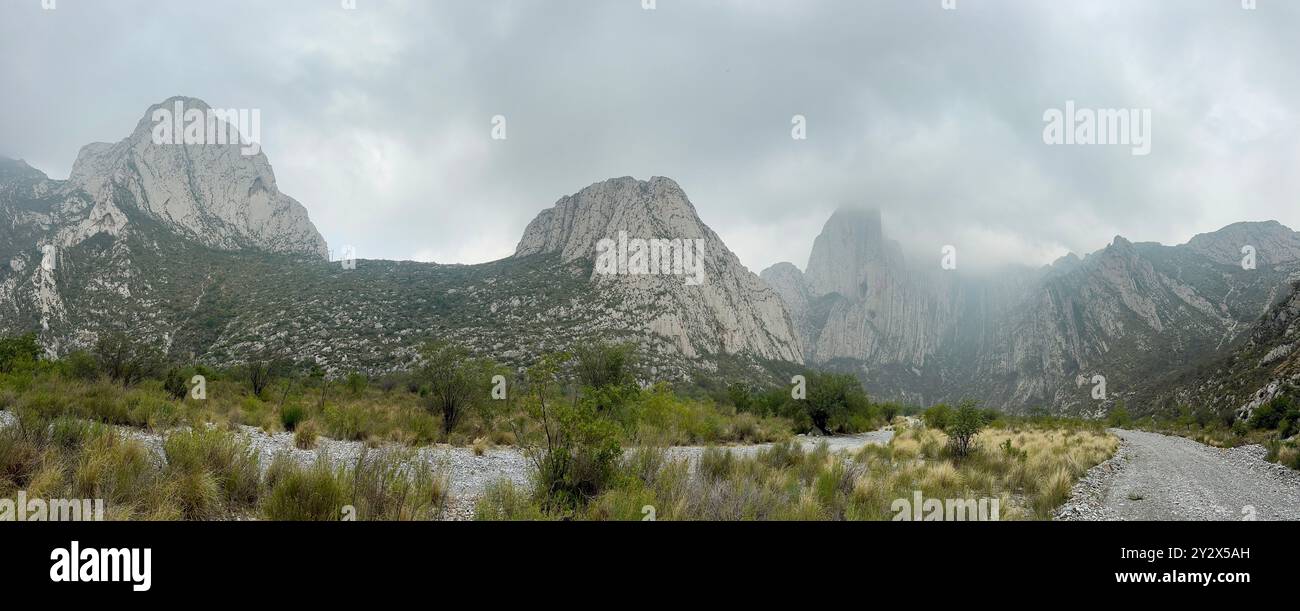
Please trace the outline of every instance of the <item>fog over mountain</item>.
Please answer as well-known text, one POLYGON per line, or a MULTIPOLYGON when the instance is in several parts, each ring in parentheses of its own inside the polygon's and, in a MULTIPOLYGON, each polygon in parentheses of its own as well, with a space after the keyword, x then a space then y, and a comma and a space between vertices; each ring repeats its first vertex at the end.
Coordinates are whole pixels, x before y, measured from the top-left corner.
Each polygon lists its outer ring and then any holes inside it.
POLYGON ((322 0, 236 1, 219 3, 61 2, 44 12, 38 2, 0 2, 0 66, 7 94, 0 98, 0 155, 22 159, 54 178, 68 177, 83 143, 116 142, 147 106, 181 93, 221 107, 261 109, 263 149, 275 161, 278 187, 308 205, 315 225, 335 253, 350 244, 361 257, 471 263, 507 257, 545 199, 615 176, 672 176, 739 260, 754 272, 784 260, 803 268, 824 220, 843 205, 872 206, 903 252, 932 255, 945 243, 956 246, 966 267, 1049 263, 1066 254, 1097 252, 1117 235, 1175 245, 1239 221, 1273 220, 1300 228, 1297 115, 1299 39, 1292 30, 1300 4, 1262 1, 1251 11, 1234 1, 1190 0, 1184 2, 959 0, 952 11, 933 1, 798 0, 690 2, 659 1, 652 11, 637 1, 501 2, 358 0, 355 11, 322 0), (1090 108, 1150 109, 1151 154, 1133 157, 1127 147, 1045 146, 1042 116, 1072 101, 1090 108), (507 118, 508 140, 489 138, 496 114, 507 118), (807 118, 807 140, 790 137, 795 114, 807 118))

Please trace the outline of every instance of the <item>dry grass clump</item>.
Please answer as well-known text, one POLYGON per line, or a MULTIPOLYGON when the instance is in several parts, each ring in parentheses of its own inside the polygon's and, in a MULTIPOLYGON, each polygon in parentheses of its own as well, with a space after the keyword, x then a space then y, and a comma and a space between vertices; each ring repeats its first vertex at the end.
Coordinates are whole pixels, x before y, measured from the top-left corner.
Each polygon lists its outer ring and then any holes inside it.
MULTIPOLYGON (((990 429, 981 433, 970 455, 958 460, 949 454, 947 436, 935 429, 902 427, 889 445, 867 446, 853 455, 831 454, 824 444, 809 451, 794 443, 778 444, 749 458, 717 448, 706 450, 694 465, 686 460, 671 460, 661 450, 641 449, 624 459, 616 484, 592 501, 581 518, 641 520, 651 511, 659 520, 891 520, 901 516, 895 505, 900 499, 913 503, 916 494, 941 501, 997 500, 999 519, 1049 519, 1083 471, 1109 457, 1118 447, 1118 439, 1097 431, 1060 429, 990 429)), ((536 515, 535 509, 523 510, 517 497, 483 507, 489 517, 536 515)))

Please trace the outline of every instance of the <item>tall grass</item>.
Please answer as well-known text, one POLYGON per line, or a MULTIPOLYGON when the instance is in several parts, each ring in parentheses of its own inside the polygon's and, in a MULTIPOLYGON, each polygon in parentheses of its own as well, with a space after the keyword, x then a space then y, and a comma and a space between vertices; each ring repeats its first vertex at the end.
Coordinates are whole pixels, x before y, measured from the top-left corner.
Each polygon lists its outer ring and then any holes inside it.
MULTIPOLYGON (((945 434, 933 429, 903 429, 888 445, 868 446, 853 455, 831 453, 824 444, 809 451, 794 443, 777 444, 748 459, 719 448, 707 449, 693 465, 688 459, 670 459, 664 451, 645 448, 626 454, 614 483, 575 518, 640 520, 650 511, 660 520, 889 520, 899 516, 894 504, 899 498, 911 502, 918 491, 925 499, 997 499, 1000 519, 1047 519, 1068 496, 1074 481, 1086 470, 1110 456, 1119 446, 1116 438, 1092 429, 1045 429, 1027 426, 983 431, 966 457, 953 457, 945 434)), ((478 505, 481 519, 532 519, 544 513, 504 486, 478 505)))

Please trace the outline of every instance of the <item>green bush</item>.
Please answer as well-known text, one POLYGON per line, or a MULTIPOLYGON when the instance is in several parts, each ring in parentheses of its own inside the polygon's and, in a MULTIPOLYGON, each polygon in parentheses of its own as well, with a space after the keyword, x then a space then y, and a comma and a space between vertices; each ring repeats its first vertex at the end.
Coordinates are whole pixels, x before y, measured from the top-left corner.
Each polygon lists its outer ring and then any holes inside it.
POLYGON ((65 356, 57 362, 62 374, 72 380, 91 381, 99 379, 100 371, 94 357, 84 351, 75 351, 65 356))
POLYGON ((704 450, 699 459, 697 468, 699 473, 710 481, 716 481, 724 479, 730 475, 735 464, 735 460, 731 452, 714 447, 709 447, 704 450))
POLYGON ((367 388, 369 381, 367 377, 363 374, 354 372, 347 376, 345 384, 350 393, 355 396, 360 395, 367 388))
POLYGON ((447 502, 449 481, 446 472, 432 470, 425 465, 416 452, 391 450, 382 452, 373 452, 364 448, 352 471, 354 504, 359 520, 428 520, 440 516, 447 502))
POLYGON ((978 404, 972 400, 963 400, 957 409, 947 420, 945 431, 949 437, 949 442, 954 454, 959 457, 964 457, 968 455, 971 449, 974 438, 984 426, 986 422, 985 414, 978 408, 978 404))
POLYGON ((17 370, 22 370, 30 368, 40 359, 43 351, 34 333, 15 337, 0 338, 0 372, 6 373, 17 370))
POLYGON ((475 506, 475 519, 481 521, 532 521, 545 519, 545 515, 529 495, 522 492, 508 479, 501 479, 489 484, 475 506))
POLYGON ((829 434, 856 432, 873 428, 874 417, 871 410, 871 405, 858 380, 852 376, 845 374, 823 373, 818 372, 807 375, 807 397, 800 402, 815 431, 829 434))
POLYGON ((189 392, 188 381, 190 376, 188 370, 173 366, 168 369, 163 378, 163 387, 168 396, 174 400, 183 400, 189 392))
POLYGON ((941 430, 945 430, 952 415, 952 409, 946 404, 941 403, 931 406, 922 412, 922 418, 927 427, 941 430))
POLYGON ((228 432, 213 428, 202 430, 189 430, 172 433, 163 444, 169 476, 181 482, 180 499, 186 519, 212 519, 224 508, 237 509, 254 505, 258 498, 261 482, 258 456, 245 442, 228 432))
POLYGON ((156 373, 161 363, 161 353, 155 345, 144 341, 137 341, 125 333, 118 331, 103 334, 98 339, 93 351, 100 369, 107 373, 112 381, 127 388, 156 373))
POLYGON ((290 403, 283 406, 280 410, 280 420, 282 425, 286 431, 293 432, 297 429, 298 425, 306 418, 306 412, 304 407, 297 403, 290 403))
POLYGON ((320 456, 312 467, 304 469, 285 456, 277 456, 267 474, 268 491, 261 506, 263 516, 268 520, 279 521, 336 521, 344 518, 343 507, 348 504, 350 481, 345 469, 335 467, 326 459, 320 456))
POLYGON ((595 402, 584 400, 574 402, 567 400, 557 388, 557 374, 564 355, 546 356, 527 373, 530 395, 525 402, 525 410, 541 427, 522 439, 537 471, 535 481, 537 498, 547 510, 575 510, 596 496, 612 478, 621 454, 619 427, 600 414, 595 402))

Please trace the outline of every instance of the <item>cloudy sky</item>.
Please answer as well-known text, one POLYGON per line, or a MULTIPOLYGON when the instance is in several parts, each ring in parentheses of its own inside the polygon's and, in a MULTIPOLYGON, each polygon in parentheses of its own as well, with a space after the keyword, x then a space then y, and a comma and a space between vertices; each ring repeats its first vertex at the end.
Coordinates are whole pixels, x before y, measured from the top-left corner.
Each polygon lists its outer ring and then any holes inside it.
POLYGON ((283 191, 302 202, 333 249, 352 244, 360 257, 472 263, 509 256, 529 219, 559 198, 608 177, 669 175, 683 185, 701 216, 754 272, 783 259, 805 266, 812 240, 838 205, 878 206, 889 232, 911 249, 938 254, 940 244, 956 244, 964 262, 1046 263, 1068 251, 1091 252, 1118 236, 1173 244, 1235 221, 1274 219, 1300 229, 1300 71, 1300 1, 1258 0, 1256 10, 1243 10, 1240 0, 958 0, 951 11, 939 0, 659 0, 647 11, 640 0, 356 0, 352 11, 339 0, 222 1, 56 0, 55 10, 42 10, 41 0, 0 0, 0 155, 22 158, 56 178, 66 178, 82 144, 125 138, 148 106, 175 94, 198 97, 219 108, 261 108, 263 145, 283 191), (1043 113, 1069 101, 1084 109, 1150 109, 1151 154, 1136 157, 1129 146, 1045 145, 1043 113), (507 141, 490 139, 494 115, 506 116, 507 141), (791 138, 794 115, 807 119, 807 140, 791 138))

